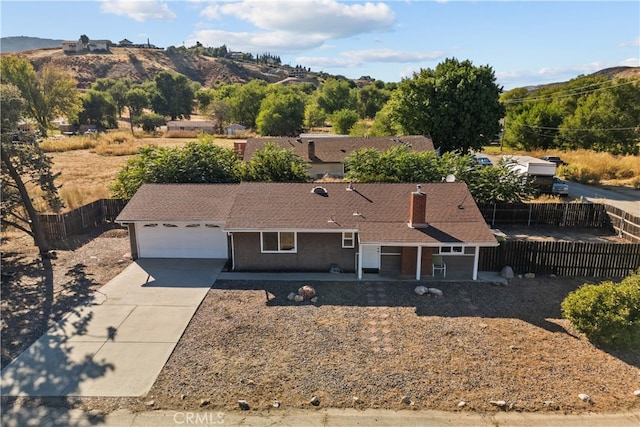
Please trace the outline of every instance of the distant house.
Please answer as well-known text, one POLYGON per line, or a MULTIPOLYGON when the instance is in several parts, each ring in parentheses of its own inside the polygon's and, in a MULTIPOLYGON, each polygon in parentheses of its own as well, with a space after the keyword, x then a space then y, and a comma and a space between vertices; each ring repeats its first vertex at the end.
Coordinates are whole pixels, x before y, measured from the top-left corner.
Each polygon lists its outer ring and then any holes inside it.
POLYGON ((499 246, 464 182, 451 182, 422 184, 406 183, 372 183, 362 184, 326 183, 321 186, 311 183, 170 184, 145 184, 139 189, 115 221, 128 226, 133 258, 220 258, 230 260, 231 270, 238 271, 310 271, 328 272, 335 264, 345 273, 361 279, 365 273, 419 280, 435 275, 453 276, 466 280, 477 280, 480 247, 499 246))
POLYGON ((308 165, 310 175, 314 178, 319 178, 326 175, 334 177, 345 177, 344 160, 353 152, 365 148, 373 148, 381 151, 385 151, 395 146, 403 145, 415 152, 434 151, 433 141, 429 137, 418 135, 414 136, 386 137, 350 137, 334 135, 302 135, 296 138, 280 137, 271 137, 249 138, 244 149, 244 161, 250 161, 256 151, 263 149, 267 143, 272 142, 283 148, 290 149, 300 156, 308 165))
POLYGON ((81 52, 84 50, 84 46, 82 42, 79 40, 75 40, 77 41, 64 41, 62 42, 62 46, 63 52, 68 53, 76 53, 81 52))
POLYGON ((110 41, 108 40, 90 40, 88 44, 88 47, 91 52, 96 51, 108 51, 110 43, 110 41))
POLYGON ((122 40, 117 44, 121 47, 130 47, 134 44, 131 41, 125 38, 125 39, 122 40))
POLYGON ((225 131, 227 135, 235 135, 235 134, 244 132, 248 129, 244 126, 239 124, 231 124, 227 126, 226 125, 225 131))
POLYGON ((176 121, 167 121, 167 131, 170 132, 174 131, 179 132, 185 131, 188 132, 204 133, 215 134, 217 126, 214 121, 204 121, 178 120, 176 121))

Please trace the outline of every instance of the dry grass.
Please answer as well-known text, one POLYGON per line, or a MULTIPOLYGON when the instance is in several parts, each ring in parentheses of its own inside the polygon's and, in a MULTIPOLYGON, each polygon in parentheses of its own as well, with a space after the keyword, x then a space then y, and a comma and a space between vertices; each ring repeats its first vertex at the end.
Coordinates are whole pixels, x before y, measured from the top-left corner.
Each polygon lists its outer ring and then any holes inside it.
POLYGON ((88 136, 64 136, 66 137, 50 138, 46 139, 40 143, 40 146, 44 152, 63 152, 76 150, 89 149, 95 147, 98 143, 97 138, 88 136))
POLYGON ((600 183, 613 185, 633 186, 640 189, 640 156, 626 155, 613 155, 608 153, 582 149, 573 151, 562 152, 557 150, 539 150, 527 152, 508 150, 500 151, 500 147, 485 147, 485 153, 497 155, 506 154, 527 155, 539 158, 546 155, 557 155, 569 164, 558 169, 559 175, 578 182, 594 184, 600 183))

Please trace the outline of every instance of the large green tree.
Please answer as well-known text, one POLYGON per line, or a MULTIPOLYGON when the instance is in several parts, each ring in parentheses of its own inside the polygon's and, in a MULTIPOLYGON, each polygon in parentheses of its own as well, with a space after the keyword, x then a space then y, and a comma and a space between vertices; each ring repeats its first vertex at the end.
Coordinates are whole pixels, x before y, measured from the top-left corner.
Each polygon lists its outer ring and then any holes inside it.
POLYGON ((83 107, 78 116, 78 123, 83 124, 94 124, 101 128, 117 128, 117 108, 108 93, 90 90, 82 96, 82 103, 83 107))
POLYGON ((24 115, 36 121, 42 134, 45 135, 50 126, 52 120, 60 116, 70 116, 76 113, 80 105, 79 97, 77 89, 77 81, 63 70, 52 65, 44 65, 38 74, 29 61, 14 55, 8 55, 0 58, 0 82, 12 84, 18 88, 25 103, 24 115))
POLYGON ((161 115, 168 116, 173 120, 182 117, 187 119, 190 118, 193 105, 194 91, 192 86, 187 78, 181 74, 174 74, 164 71, 157 74, 154 80, 155 87, 151 95, 151 105, 154 112, 161 115))
POLYGON ((140 87, 133 87, 126 93, 125 98, 125 104, 129 111, 130 124, 132 133, 133 134, 134 123, 143 115, 144 109, 148 107, 149 101, 147 93, 140 87))
POLYGON ((253 80, 248 83, 243 85, 233 92, 229 100, 231 111, 231 119, 236 122, 250 128, 256 128, 256 120, 259 113, 262 100, 266 97, 266 92, 267 86, 266 82, 259 80, 253 80))
POLYGON ((317 100, 318 105, 328 114, 332 114, 338 110, 347 109, 357 110, 357 96, 355 90, 351 88, 351 86, 349 82, 345 80, 340 80, 333 78, 328 78, 320 88, 317 100))
POLYGON ((111 187, 115 197, 127 199, 131 198, 143 183, 219 183, 236 182, 240 181, 239 160, 232 148, 224 148, 214 144, 212 136, 206 135, 201 135, 198 141, 188 143, 182 147, 164 147, 150 146, 141 148, 139 154, 129 159, 127 163, 118 173, 114 182, 111 187))
POLYGON ((462 61, 452 58, 438 64, 435 69, 422 69, 410 78, 404 79, 393 93, 390 101, 393 112, 392 119, 402 130, 403 134, 415 134, 430 135, 436 146, 442 151, 459 150, 463 152, 480 149, 492 139, 500 130, 499 120, 504 116, 504 107, 498 102, 501 89, 496 83, 496 79, 493 69, 488 66, 475 66, 468 60, 462 61))
POLYGON ((362 149, 354 152, 345 159, 345 167, 348 171, 346 176, 347 180, 359 182, 442 182, 448 175, 453 175, 456 180, 465 182, 476 201, 482 203, 517 202, 530 198, 534 193, 531 180, 511 168, 509 163, 501 162, 494 167, 478 167, 471 155, 465 155, 455 152, 446 152, 441 157, 430 151, 424 152, 414 152, 403 146, 397 146, 382 152, 372 148, 362 149))
POLYGON ((242 176, 244 181, 277 182, 307 182, 311 180, 306 163, 292 150, 281 148, 276 143, 267 143, 264 148, 255 152, 251 160, 243 165, 242 169, 243 171, 242 176))
POLYGON ((299 134, 302 127, 304 116, 304 102, 301 97, 291 91, 284 93, 280 90, 269 94, 262 102, 260 107, 260 111, 256 119, 257 132, 262 135, 279 136, 294 136, 299 134))
POLYGON ((0 108, 2 112, 0 129, 2 146, 0 151, 1 157, 1 217, 3 226, 12 226, 29 234, 33 239, 41 254, 45 255, 50 249, 49 245, 33 201, 38 193, 50 210, 57 211, 64 205, 58 195, 58 189, 54 181, 56 176, 51 169, 51 160, 40 148, 35 139, 35 135, 21 135, 20 140, 16 141, 14 135, 17 124, 26 108, 27 103, 21 96, 20 90, 15 86, 7 84, 0 84, 0 108))

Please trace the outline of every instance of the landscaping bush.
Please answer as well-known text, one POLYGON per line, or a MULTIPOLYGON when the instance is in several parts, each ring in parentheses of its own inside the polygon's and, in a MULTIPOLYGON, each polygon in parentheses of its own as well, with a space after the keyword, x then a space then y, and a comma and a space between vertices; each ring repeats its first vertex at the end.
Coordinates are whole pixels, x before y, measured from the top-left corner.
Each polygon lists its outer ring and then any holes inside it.
POLYGON ((563 316, 571 321, 574 327, 585 334, 592 342, 607 346, 624 348, 633 347, 640 347, 640 269, 634 274, 628 277, 618 284, 609 281, 598 284, 586 284, 569 294, 564 300, 561 305, 563 316))

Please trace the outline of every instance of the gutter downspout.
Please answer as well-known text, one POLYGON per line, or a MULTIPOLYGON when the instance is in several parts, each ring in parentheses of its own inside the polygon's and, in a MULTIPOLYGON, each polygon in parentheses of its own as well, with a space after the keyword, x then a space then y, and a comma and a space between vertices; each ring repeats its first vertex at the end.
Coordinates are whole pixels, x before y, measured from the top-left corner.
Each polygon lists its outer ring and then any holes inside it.
POLYGON ((417 257, 416 276, 416 280, 418 280, 419 281, 421 277, 421 268, 422 250, 422 246, 418 246, 417 249, 417 257))
POLYGON ((479 255, 479 246, 475 246, 474 257, 473 271, 472 278, 474 281, 477 280, 478 273, 479 255))

